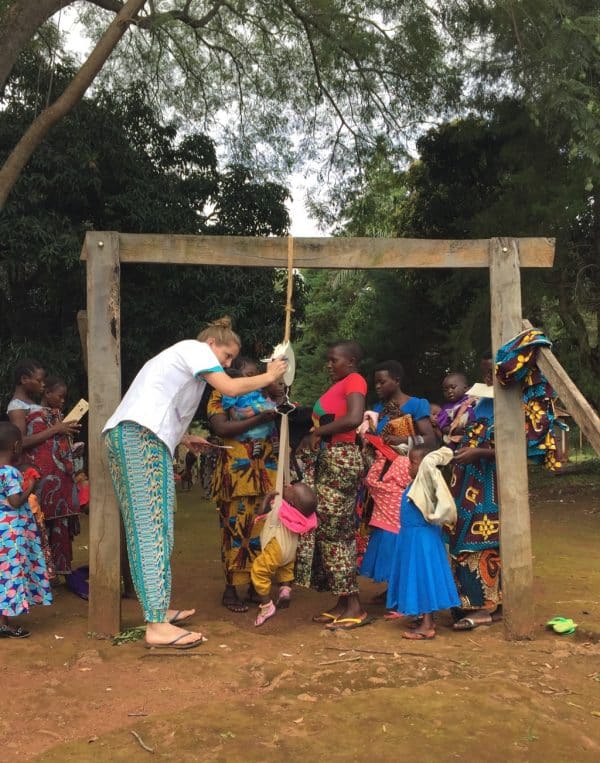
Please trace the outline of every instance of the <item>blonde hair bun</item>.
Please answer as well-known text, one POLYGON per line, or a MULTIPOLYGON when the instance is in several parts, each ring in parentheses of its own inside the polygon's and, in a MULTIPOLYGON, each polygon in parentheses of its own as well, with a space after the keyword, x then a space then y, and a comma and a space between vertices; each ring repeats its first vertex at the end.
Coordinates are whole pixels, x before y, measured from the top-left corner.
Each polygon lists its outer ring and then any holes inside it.
POLYGON ((228 316, 223 316, 216 319, 209 324, 209 327, 212 326, 230 330, 232 329, 232 319, 228 316))
POLYGON ((238 335, 232 329, 232 322, 230 316, 224 316, 214 320, 204 329, 200 333, 197 337, 198 341, 205 342, 210 338, 215 340, 220 345, 236 343, 241 348, 241 341, 238 335))

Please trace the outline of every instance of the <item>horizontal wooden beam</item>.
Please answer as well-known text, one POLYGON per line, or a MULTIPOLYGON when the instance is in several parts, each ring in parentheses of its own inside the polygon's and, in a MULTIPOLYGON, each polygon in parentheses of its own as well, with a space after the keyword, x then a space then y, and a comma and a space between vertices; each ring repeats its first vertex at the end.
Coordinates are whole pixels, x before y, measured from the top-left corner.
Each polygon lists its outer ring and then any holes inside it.
MULTIPOLYGON (((598 455, 600 455, 600 418, 569 376, 552 351, 548 347, 543 347, 538 350, 537 364, 539 368, 546 377, 564 405, 598 455)), ((532 324, 527 320, 523 320, 523 326, 525 330, 532 329, 532 324)))
MULTIPOLYGON (((489 264, 489 239, 458 240, 321 237, 321 238, 294 238, 294 266, 301 268, 360 269, 401 268, 487 268, 489 264)), ((253 267, 287 267, 287 238, 276 238, 118 233, 121 263, 135 262, 140 263, 253 267)), ((519 238, 518 242, 521 267, 551 267, 554 259, 554 238, 519 238)), ((108 239, 109 233, 94 232, 94 247, 108 239)), ((82 253, 83 260, 92 249, 84 246, 82 253)))

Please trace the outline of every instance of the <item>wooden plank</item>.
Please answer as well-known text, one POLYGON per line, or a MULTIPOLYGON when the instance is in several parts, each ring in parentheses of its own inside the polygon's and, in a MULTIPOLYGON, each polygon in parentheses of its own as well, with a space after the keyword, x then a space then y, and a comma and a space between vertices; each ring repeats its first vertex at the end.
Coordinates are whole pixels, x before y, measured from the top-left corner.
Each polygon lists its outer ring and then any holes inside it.
MULTIPOLYGON (((551 350, 547 348, 541 348, 538 353, 538 366, 556 392, 575 421, 596 452, 600 455, 600 417, 576 386, 551 350)), ((532 324, 527 320, 523 320, 523 329, 532 329, 532 324)))
MULTIPOLYGON (((500 547, 502 563, 503 606, 505 635, 510 640, 533 638, 534 628, 533 591, 533 575, 525 430, 521 390, 519 386, 503 387, 494 378, 494 429, 500 513, 500 547)), ((491 330, 493 351, 497 352, 498 348, 522 330, 519 247, 516 239, 490 239, 491 330)))
MULTIPOLYGON (((346 269, 489 267, 488 239, 470 240, 444 240, 323 237, 323 238, 294 238, 294 266, 301 268, 339 268, 346 269)), ((287 267, 288 238, 270 238, 119 233, 121 262, 153 263, 157 264, 212 265, 248 267, 287 267)), ((554 239, 542 238, 520 238, 521 267, 551 267, 554 259, 554 239)), ((106 233, 96 235, 107 237, 106 233)))
POLYGON ((99 635, 111 635, 120 632, 120 516, 108 469, 107 458, 101 435, 102 428, 119 403, 121 395, 120 370, 120 274, 118 233, 88 233, 86 237, 87 259, 87 292, 89 400, 90 404, 89 425, 90 527, 89 536, 90 567, 89 631, 99 635))

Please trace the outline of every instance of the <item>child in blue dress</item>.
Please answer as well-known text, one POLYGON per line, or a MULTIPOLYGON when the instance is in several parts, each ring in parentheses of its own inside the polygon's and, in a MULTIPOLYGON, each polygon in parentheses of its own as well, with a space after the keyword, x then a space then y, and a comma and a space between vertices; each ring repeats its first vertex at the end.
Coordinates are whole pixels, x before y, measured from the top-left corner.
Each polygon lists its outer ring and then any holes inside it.
POLYGON ((23 489, 23 476, 13 463, 21 454, 22 437, 18 427, 8 422, 0 422, 0 638, 26 638, 31 634, 22 627, 10 626, 9 618, 27 613, 31 605, 48 605, 52 603, 52 594, 37 524, 28 502, 29 496, 35 488, 35 481, 31 482, 27 489, 23 489))
MULTIPOLYGON (((433 615, 436 611, 458 606, 459 598, 442 537, 442 526, 430 523, 409 496, 412 482, 402 495, 401 506, 400 532, 397 537, 388 588, 387 607, 399 613, 417 618, 415 628, 403 633, 403 638, 418 640, 432 639, 436 636, 433 615)), ((409 473, 414 482, 424 456, 430 451, 426 446, 417 445, 409 453, 409 473)))

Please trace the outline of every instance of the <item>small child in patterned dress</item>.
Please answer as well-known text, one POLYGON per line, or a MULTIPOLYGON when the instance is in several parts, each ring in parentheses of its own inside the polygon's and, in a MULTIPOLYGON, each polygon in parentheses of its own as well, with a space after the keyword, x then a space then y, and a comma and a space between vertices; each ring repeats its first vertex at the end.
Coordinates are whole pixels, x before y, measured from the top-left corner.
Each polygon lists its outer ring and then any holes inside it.
POLYGON ((21 455, 22 437, 19 428, 8 422, 0 422, 0 638, 27 638, 31 633, 20 626, 9 625, 9 618, 28 613, 30 605, 51 605, 52 593, 37 524, 28 502, 29 497, 35 486, 35 481, 31 481, 28 488, 24 490, 22 473, 12 464, 21 455))

